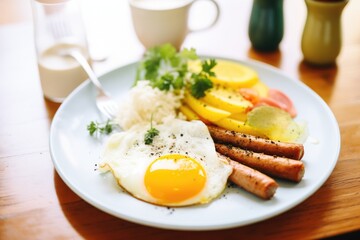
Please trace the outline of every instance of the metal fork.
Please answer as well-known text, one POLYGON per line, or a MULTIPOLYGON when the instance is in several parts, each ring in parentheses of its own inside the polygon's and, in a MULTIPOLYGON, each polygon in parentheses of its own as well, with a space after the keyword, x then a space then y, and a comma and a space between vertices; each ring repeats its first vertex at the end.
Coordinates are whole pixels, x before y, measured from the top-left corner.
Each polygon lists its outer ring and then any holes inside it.
MULTIPOLYGON (((118 105, 103 88, 92 68, 85 57, 78 48, 74 47, 70 47, 68 48, 64 48, 58 51, 58 54, 64 57, 71 57, 77 61, 87 74, 91 82, 95 85, 97 92, 96 100, 96 104, 101 113, 107 117, 111 119, 115 118, 117 114, 118 109, 118 105)), ((73 32, 69 23, 66 18, 61 15, 54 17, 50 23, 49 27, 55 39, 62 40, 72 36, 73 32)))
POLYGON ((80 51, 76 49, 65 49, 59 53, 63 56, 69 56, 75 59, 81 66, 87 74, 89 78, 96 88, 97 92, 96 100, 96 104, 101 113, 105 115, 107 117, 111 119, 115 118, 117 114, 118 110, 118 103, 111 98, 109 94, 105 91, 97 77, 92 68, 86 59, 80 51))

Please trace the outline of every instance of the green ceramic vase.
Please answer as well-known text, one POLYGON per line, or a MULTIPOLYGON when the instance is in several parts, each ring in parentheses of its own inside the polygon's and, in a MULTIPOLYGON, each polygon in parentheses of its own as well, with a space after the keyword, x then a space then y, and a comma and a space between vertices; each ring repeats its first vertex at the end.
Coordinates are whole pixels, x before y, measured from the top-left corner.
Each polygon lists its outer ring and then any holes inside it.
POLYGON ((283 6, 283 0, 254 0, 253 2, 249 25, 248 34, 253 48, 259 51, 273 51, 277 49, 283 37, 284 31, 283 6))
POLYGON ((348 0, 331 1, 325 1, 305 0, 308 12, 306 21, 302 37, 301 46, 303 55, 306 62, 317 65, 327 65, 335 63, 336 59, 340 52, 342 43, 341 20, 342 11, 348 2, 348 0))

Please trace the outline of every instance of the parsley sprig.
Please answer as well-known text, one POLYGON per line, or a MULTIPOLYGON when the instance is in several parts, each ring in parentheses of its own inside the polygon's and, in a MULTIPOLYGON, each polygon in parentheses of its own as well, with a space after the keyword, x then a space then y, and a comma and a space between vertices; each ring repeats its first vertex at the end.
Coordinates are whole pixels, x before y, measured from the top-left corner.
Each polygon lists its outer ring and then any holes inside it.
POLYGON ((191 85, 190 86, 190 93, 196 98, 200 98, 205 96, 205 92, 209 89, 213 87, 213 84, 209 78, 211 76, 215 76, 215 73, 211 70, 214 68, 216 64, 216 60, 215 59, 211 59, 208 61, 203 61, 202 64, 202 70, 198 73, 197 74, 193 73, 192 76, 193 81, 191 85))
POLYGON ((90 136, 94 136, 96 134, 109 134, 113 131, 115 124, 109 120, 108 120, 104 123, 100 123, 92 121, 90 123, 87 127, 87 129, 89 132, 90 136))
POLYGON ((159 135, 159 130, 153 127, 153 114, 151 117, 150 129, 148 130, 147 131, 144 136, 144 141, 146 145, 149 145, 153 143, 154 138, 158 135, 159 135))
POLYGON ((149 49, 145 54, 144 59, 140 64, 137 70, 135 85, 138 80, 149 80, 152 86, 161 90, 167 91, 172 90, 178 90, 186 87, 194 97, 199 98, 205 96, 205 92, 209 89, 213 87, 213 84, 209 78, 216 75, 212 70, 216 64, 216 59, 203 60, 201 66, 201 71, 197 73, 190 72, 187 65, 189 60, 196 60, 199 58, 196 53, 195 49, 184 49, 179 52, 169 43, 149 49))
POLYGON ((148 145, 152 144, 155 136, 159 135, 159 130, 153 127, 151 127, 146 133, 144 137, 144 141, 146 145, 148 145))

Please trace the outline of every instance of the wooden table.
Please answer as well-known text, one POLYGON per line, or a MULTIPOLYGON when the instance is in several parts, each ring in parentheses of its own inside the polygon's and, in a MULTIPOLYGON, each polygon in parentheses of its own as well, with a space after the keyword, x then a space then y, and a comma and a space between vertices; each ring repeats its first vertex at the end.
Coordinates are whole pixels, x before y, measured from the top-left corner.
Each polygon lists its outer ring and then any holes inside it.
MULTIPOLYGON (((306 14, 306 7, 303 1, 284 1, 285 23, 285 35, 278 52, 270 53, 259 53, 251 49, 247 33, 247 28, 252 1, 219 0, 222 12, 220 20, 216 26, 210 30, 189 35, 184 44, 185 47, 195 47, 199 54, 214 55, 239 59, 255 59, 278 67, 289 75, 302 81, 322 97, 334 113, 339 123, 341 134, 341 151, 338 163, 330 177, 320 189, 305 201, 292 209, 274 218, 247 226, 228 230, 196 232, 163 230, 131 223, 111 216, 91 206, 72 192, 55 171, 49 152, 49 128, 53 117, 59 105, 43 99, 36 62, 32 32, 30 3, 25 0, 1 0, 0 5, 0 182, 0 239, 151 239, 165 239, 183 237, 197 239, 310 239, 328 237, 360 230, 360 32, 359 23, 360 1, 350 1, 343 14, 343 47, 336 66, 325 68, 316 68, 303 63, 300 47, 300 41, 306 14)), ((100 74, 140 58, 144 50, 133 33, 127 1, 106 0, 86 1, 84 7, 85 21, 89 29, 89 41, 93 54, 101 54, 109 57, 106 61, 95 64, 95 70, 100 74)), ((204 12, 199 12, 198 17, 204 16, 204 12)))

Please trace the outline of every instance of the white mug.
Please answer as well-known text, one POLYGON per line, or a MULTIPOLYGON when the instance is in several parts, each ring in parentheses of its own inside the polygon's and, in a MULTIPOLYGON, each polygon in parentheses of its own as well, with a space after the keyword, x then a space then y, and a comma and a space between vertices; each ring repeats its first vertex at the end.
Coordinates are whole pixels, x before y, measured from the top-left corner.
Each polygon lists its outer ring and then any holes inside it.
POLYGON ((166 43, 170 43, 179 50, 188 33, 207 29, 212 27, 217 22, 220 12, 218 4, 213 0, 201 0, 203 1, 208 1, 214 5, 216 12, 212 22, 207 26, 200 29, 191 29, 188 24, 189 12, 190 9, 193 5, 193 3, 200 0, 129 0, 134 28, 139 40, 147 49, 156 46, 166 43))

